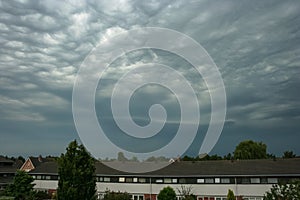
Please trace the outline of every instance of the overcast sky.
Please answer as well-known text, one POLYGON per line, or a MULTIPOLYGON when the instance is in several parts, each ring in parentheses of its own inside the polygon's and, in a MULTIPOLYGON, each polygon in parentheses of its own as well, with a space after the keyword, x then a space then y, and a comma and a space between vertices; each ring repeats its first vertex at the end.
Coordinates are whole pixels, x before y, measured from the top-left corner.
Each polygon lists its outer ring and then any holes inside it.
MULTIPOLYGON (((0 1, 0 154, 9 155, 58 155, 64 151, 67 144, 74 139, 80 140, 75 127, 72 112, 72 89, 80 65, 91 50, 113 34, 139 27, 159 27, 172 29, 188 35, 203 46, 217 65, 223 79, 227 96, 227 112, 225 124, 220 138, 211 153, 223 155, 233 151, 238 142, 248 139, 265 142, 268 147, 268 152, 280 155, 286 150, 291 150, 300 155, 300 44, 300 1, 284 1, 280 0, 264 1, 197 1, 179 1, 157 0, 141 1, 137 0, 84 1, 56 1, 52 0, 38 1, 12 1, 0 1)), ((186 75, 193 87, 198 89, 202 121, 196 139, 201 140, 206 130, 210 111, 209 96, 202 78, 194 77, 196 73, 186 61, 167 52, 152 49, 133 52, 116 60, 113 64, 111 70, 106 72, 102 84, 106 87, 98 87, 96 94, 96 108, 98 117, 105 130, 113 132, 117 130, 108 111, 107 91, 120 76, 123 68, 138 68, 139 64, 159 60, 163 64, 170 66, 186 75)), ((165 105, 168 112, 168 122, 165 131, 170 132, 178 126, 178 103, 169 90, 153 85, 143 88, 132 97, 131 113, 136 123, 143 126, 149 123, 148 110, 150 105, 158 103, 165 105), (156 102, 158 98, 162 102, 156 102)), ((195 141, 187 152, 196 155, 200 147, 195 141)))

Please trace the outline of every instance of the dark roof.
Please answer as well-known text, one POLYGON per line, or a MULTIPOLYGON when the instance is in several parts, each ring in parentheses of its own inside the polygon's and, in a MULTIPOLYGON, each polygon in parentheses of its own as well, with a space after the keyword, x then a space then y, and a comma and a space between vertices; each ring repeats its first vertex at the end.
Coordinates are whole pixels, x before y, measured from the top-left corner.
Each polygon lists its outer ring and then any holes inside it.
POLYGON ((50 162, 54 161, 53 160, 52 158, 44 158, 40 156, 38 157, 31 157, 33 156, 29 157, 31 161, 35 168, 36 167, 37 167, 43 163, 50 162))
POLYGON ((35 174, 35 173, 39 174, 43 173, 48 174, 57 174, 58 172, 58 166, 57 162, 53 161, 49 162, 40 163, 37 167, 36 165, 36 168, 30 171, 29 174, 35 174))
POLYGON ((300 159, 281 159, 275 160, 270 159, 266 160, 238 160, 232 161, 228 160, 214 161, 185 162, 176 162, 154 173, 161 175, 171 175, 194 176, 214 176, 212 175, 228 176, 232 175, 235 176, 250 175, 248 176, 261 175, 295 175, 300 176, 300 159))
POLYGON ((16 172, 22 165, 23 164, 21 160, 15 160, 15 161, 1 156, 0 159, 1 160, 0 165, 0 185, 6 185, 12 182, 13 180, 14 175, 16 172), (3 176, 2 174, 6 174, 8 176, 3 176))
POLYGON ((14 161, 3 156, 0 156, 0 163, 13 163, 14 161))
POLYGON ((13 163, 9 165, 0 165, 0 173, 15 173, 22 165, 23 164, 21 160, 15 160, 17 161, 12 161, 13 163))
MULTIPOLYGON (((196 162, 186 161, 175 162, 171 164, 166 167, 156 171, 140 174, 135 174, 136 176, 140 175, 147 176, 180 176, 216 176, 214 175, 223 176, 254 176, 258 175, 273 176, 271 175, 280 176, 300 176, 300 158, 295 158, 293 159, 261 160, 240 160, 230 161, 226 160, 216 161, 200 161, 196 162)), ((58 166, 56 162, 46 162, 41 164, 29 173, 36 174, 42 173, 49 174, 58 174, 58 166)), ((101 175, 109 175, 113 176, 116 175, 135 175, 133 174, 119 171, 108 167, 100 162, 96 162, 96 174, 101 175)))

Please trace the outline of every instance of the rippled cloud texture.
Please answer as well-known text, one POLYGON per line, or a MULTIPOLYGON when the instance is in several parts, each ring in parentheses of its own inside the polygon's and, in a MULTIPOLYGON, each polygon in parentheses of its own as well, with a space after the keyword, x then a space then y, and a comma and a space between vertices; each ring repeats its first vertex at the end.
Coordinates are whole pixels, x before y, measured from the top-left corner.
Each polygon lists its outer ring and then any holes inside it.
MULTIPOLYGON (((78 68, 90 51, 102 41, 122 31, 140 27, 160 27, 173 29, 186 34, 194 39, 204 47, 218 66, 223 78, 227 94, 227 118, 222 135, 212 153, 225 154, 232 151, 239 142, 246 139, 262 141, 268 145, 270 153, 281 154, 286 150, 292 150, 299 154, 300 124, 300 22, 300 1, 294 1, 166 1, 115 1, 49 1, 0 1, 0 153, 11 155, 35 155, 60 154, 71 139, 78 138, 74 125, 72 114, 72 89, 78 68)), ((128 67, 137 67, 142 63, 158 60, 179 70, 188 63, 169 54, 158 50, 149 50, 145 53, 134 52, 115 61, 114 66, 120 66, 107 71, 103 84, 108 86, 98 90, 96 96, 97 103, 96 108, 101 108, 101 99, 105 99, 110 82, 119 77, 122 70, 126 71, 128 67)), ((193 70, 188 71, 182 70, 189 79, 199 90, 198 96, 200 101, 202 125, 199 130, 206 131, 210 109, 209 98, 205 84, 194 75, 193 70)), ((159 96, 170 109, 172 124, 177 122, 178 109, 172 107, 177 103, 169 93, 160 88, 148 86, 143 95, 154 94, 147 97, 149 106, 159 96)), ((137 93, 132 100, 136 102, 132 108, 133 116, 137 123, 145 125, 147 110, 140 100, 143 93, 137 93)), ((198 151, 199 147, 194 145, 189 149, 190 153, 198 151)), ((98 118, 111 120, 104 114, 98 118)), ((115 130, 106 123, 107 130, 115 130)), ((200 133, 198 139, 202 138, 200 133)))

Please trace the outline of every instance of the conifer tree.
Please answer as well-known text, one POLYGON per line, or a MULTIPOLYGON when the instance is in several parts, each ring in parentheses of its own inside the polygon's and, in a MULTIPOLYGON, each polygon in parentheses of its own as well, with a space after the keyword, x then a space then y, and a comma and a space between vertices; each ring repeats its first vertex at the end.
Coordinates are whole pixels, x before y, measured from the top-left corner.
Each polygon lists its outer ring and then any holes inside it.
POLYGON ((91 200, 95 199, 96 187, 96 183, 94 174, 95 172, 95 160, 91 156, 86 150, 83 145, 78 145, 76 141, 71 142, 67 148, 66 153, 61 155, 62 156, 58 159, 59 169, 59 180, 58 185, 57 196, 58 200, 91 200))

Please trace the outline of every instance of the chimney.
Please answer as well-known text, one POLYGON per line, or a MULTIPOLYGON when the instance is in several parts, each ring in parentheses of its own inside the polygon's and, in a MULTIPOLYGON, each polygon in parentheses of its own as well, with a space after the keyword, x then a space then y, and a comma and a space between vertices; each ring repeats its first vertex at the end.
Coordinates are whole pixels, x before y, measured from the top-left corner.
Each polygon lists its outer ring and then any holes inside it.
POLYGON ((43 159, 41 155, 39 155, 38 160, 39 162, 43 162, 43 159))

